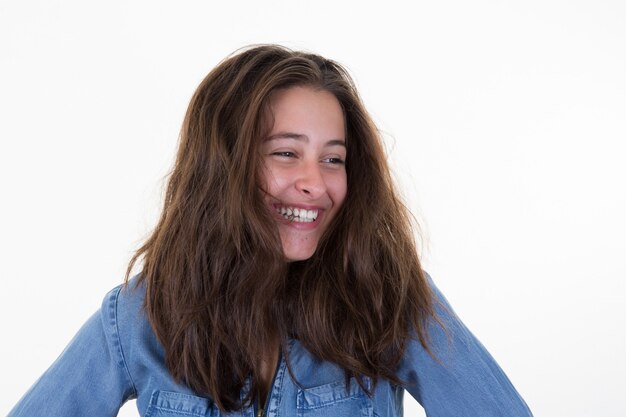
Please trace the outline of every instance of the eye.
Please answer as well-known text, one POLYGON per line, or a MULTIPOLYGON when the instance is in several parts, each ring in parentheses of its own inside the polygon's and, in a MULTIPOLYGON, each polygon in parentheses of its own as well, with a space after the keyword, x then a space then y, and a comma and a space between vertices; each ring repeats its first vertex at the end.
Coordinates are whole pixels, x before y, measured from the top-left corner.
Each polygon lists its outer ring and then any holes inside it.
POLYGON ((338 157, 329 157, 322 160, 322 162, 324 162, 329 163, 335 165, 341 165, 345 164, 345 162, 342 158, 338 157))
POLYGON ((289 151, 275 151, 277 152, 272 152, 271 155, 288 158, 292 158, 296 156, 297 155, 293 152, 289 151))

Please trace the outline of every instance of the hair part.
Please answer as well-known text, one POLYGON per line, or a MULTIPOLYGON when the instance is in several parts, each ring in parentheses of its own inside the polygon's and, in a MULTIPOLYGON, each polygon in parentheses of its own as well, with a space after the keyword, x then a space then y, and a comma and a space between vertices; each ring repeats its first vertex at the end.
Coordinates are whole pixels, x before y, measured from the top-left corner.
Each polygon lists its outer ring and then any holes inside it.
POLYGON ((154 230, 130 260, 126 274, 127 282, 133 266, 141 257, 144 265, 138 281, 146 284, 145 308, 150 322, 165 351, 165 362, 173 377, 199 393, 209 395, 222 410, 235 410, 251 403, 260 383, 260 363, 273 339, 278 337, 289 366, 287 340, 295 338, 317 358, 338 364, 365 389, 364 377, 400 382, 395 374, 409 339, 415 337, 428 349, 426 324, 434 314, 432 296, 417 255, 409 214, 396 193, 378 131, 367 112, 347 71, 337 63, 314 54, 299 52, 275 45, 259 45, 229 56, 207 75, 192 96, 182 127, 175 164, 170 174, 161 216, 154 230), (308 86, 333 93, 345 115, 347 150, 346 164, 348 192, 344 203, 310 259, 289 264, 285 261, 278 229, 265 203, 259 181, 261 167, 260 144, 271 128, 270 98, 273 91, 297 86, 308 86), (252 385, 245 399, 239 396, 247 378, 251 378, 252 385))

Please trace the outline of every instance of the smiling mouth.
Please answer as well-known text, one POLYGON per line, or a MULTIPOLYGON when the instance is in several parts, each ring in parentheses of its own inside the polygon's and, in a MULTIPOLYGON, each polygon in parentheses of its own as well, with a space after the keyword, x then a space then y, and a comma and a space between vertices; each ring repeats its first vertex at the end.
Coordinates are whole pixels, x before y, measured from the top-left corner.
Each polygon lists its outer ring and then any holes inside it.
POLYGON ((317 219, 319 212, 317 209, 308 210, 306 209, 288 206, 277 206, 276 209, 277 213, 281 215, 284 219, 295 222, 305 223, 309 223, 313 222, 317 219))

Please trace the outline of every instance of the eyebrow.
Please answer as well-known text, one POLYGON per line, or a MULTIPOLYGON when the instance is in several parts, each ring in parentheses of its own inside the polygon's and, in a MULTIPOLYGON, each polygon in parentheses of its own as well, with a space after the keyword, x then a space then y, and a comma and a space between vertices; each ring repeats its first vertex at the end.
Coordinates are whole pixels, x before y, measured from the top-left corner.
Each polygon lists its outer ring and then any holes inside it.
MULTIPOLYGON (((279 139, 292 139, 305 142, 309 141, 308 135, 291 132, 280 132, 269 136, 266 140, 267 141, 279 139)), ((325 143, 324 146, 341 146, 346 147, 345 140, 341 139, 332 139, 325 143)))

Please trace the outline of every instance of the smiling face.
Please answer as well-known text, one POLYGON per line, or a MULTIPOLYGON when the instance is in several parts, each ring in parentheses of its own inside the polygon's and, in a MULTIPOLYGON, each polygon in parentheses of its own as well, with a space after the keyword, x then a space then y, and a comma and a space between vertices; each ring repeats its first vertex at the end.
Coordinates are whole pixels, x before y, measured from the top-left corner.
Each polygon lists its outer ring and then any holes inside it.
POLYGON ((304 260, 312 256, 323 233, 336 215, 345 199, 347 192, 345 125, 342 109, 334 95, 326 91, 305 87, 294 87, 274 92, 269 104, 275 121, 261 148, 264 166, 261 178, 263 188, 266 194, 265 200, 278 225, 284 255, 289 261, 304 260))

